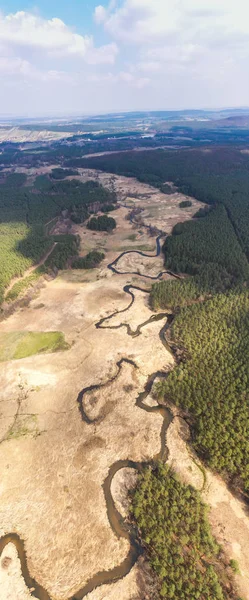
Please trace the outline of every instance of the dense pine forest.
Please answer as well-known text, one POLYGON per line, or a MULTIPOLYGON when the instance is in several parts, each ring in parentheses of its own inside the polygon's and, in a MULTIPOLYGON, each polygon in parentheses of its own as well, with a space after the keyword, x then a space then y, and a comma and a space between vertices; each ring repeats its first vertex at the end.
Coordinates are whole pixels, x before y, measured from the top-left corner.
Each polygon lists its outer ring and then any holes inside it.
POLYGON ((116 228, 116 220, 111 217, 109 217, 105 215, 102 216, 94 217, 93 217, 88 221, 87 226, 90 230, 99 231, 105 231, 109 232, 116 228))
POLYGON ((235 290, 224 294, 218 294, 208 301, 195 304, 181 309, 174 322, 171 334, 177 345, 185 349, 185 360, 170 373, 166 381, 158 385, 159 394, 186 411, 192 425, 193 443, 197 451, 213 469, 229 476, 233 483, 249 492, 249 417, 248 408, 249 386, 249 297, 248 290, 239 291, 235 290))
POLYGON ((199 273, 204 266, 212 264, 225 270, 236 280, 242 280, 249 276, 248 263, 246 257, 236 235, 233 227, 227 215, 226 208, 222 205, 218 205, 203 219, 199 219, 197 222, 191 221, 176 225, 173 231, 173 235, 166 238, 164 246, 165 260, 166 266, 173 271, 185 273, 192 275, 199 273))
POLYGON ((221 561, 220 550, 212 535, 208 519, 207 507, 202 503, 199 493, 189 486, 182 485, 170 469, 161 463, 155 468, 147 467, 139 477, 138 486, 132 498, 131 512, 134 517, 151 566, 156 575, 157 593, 153 596, 154 600, 161 598, 176 600, 223 600, 236 597, 231 590, 228 596, 227 589, 231 588, 228 581, 228 570, 221 561))

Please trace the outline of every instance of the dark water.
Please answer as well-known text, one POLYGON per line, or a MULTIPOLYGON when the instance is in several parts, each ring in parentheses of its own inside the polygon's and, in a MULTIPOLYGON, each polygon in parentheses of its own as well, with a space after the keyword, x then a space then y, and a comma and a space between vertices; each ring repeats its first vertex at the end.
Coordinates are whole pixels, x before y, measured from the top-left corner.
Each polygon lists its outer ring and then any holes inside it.
POLYGON ((7 544, 10 543, 14 544, 18 552, 18 554, 21 564, 21 570, 26 584, 29 589, 32 596, 36 596, 40 600, 51 600, 49 595, 45 589, 40 585, 30 576, 27 565, 27 560, 24 543, 21 539, 16 533, 12 533, 4 536, 0 539, 0 555, 7 544))
POLYGON ((131 360, 126 358, 122 358, 121 360, 117 362, 117 371, 115 375, 106 382, 102 384, 92 385, 85 388, 80 392, 77 398, 77 401, 83 422, 84 421, 89 425, 96 423, 99 419, 90 419, 87 414, 84 405, 84 396, 88 393, 92 391, 98 390, 103 388, 115 381, 119 375, 123 364, 126 363, 131 365, 135 368, 137 368, 136 364, 131 360))
POLYGON ((160 255, 161 251, 161 247, 160 242, 161 238, 165 237, 165 233, 160 233, 156 239, 156 251, 154 255, 146 253, 136 250, 130 250, 122 252, 113 262, 108 265, 108 269, 109 269, 116 274, 129 275, 135 275, 147 279, 154 281, 160 280, 164 274, 168 274, 177 279, 181 279, 181 277, 171 271, 167 270, 161 271, 157 276, 153 276, 141 274, 137 272, 125 271, 121 271, 117 269, 117 265, 121 258, 126 255, 133 254, 137 254, 143 257, 150 258, 154 258, 160 255))

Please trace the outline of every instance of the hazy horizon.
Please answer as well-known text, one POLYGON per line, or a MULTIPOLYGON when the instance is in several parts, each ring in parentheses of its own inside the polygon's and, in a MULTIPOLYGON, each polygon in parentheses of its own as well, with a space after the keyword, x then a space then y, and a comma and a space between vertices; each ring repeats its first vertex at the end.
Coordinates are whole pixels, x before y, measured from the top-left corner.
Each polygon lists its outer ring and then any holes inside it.
POLYGON ((74 112, 62 113, 56 112, 52 113, 38 113, 30 116, 28 113, 19 114, 3 113, 0 112, 0 119, 7 120, 31 120, 63 120, 68 121, 68 119, 77 119, 82 120, 97 117, 113 116, 118 115, 148 114, 165 113, 173 113, 177 114, 200 112, 217 114, 215 113, 235 112, 233 113, 242 112, 249 112, 249 106, 236 106, 208 107, 194 107, 186 108, 186 107, 177 109, 173 108, 146 109, 126 110, 119 109, 113 110, 85 112, 86 113, 74 112))
POLYGON ((164 0, 104 0, 100 3, 96 0, 69 3, 65 0, 39 0, 35 4, 18 0, 4 0, 0 15, 0 69, 2 88, 0 103, 0 114, 15 117, 24 115, 33 116, 91 114, 140 111, 179 110, 197 107, 209 110, 219 107, 241 107, 249 104, 249 79, 246 75, 249 55, 249 7, 245 0, 238 0, 237 4, 230 0, 180 0, 176 2, 164 0))

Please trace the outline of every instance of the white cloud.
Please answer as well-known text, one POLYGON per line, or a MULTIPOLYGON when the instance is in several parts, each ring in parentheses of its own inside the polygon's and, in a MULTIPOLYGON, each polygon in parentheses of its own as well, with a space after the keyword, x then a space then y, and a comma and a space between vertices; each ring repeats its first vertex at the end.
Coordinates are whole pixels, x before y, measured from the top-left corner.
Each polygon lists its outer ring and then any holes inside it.
POLYGON ((29 75, 32 69, 32 68, 29 62, 20 58, 16 57, 0 57, 0 72, 3 76, 4 74, 11 75, 15 75, 19 74, 24 75, 29 75))
POLYGON ((72 74, 66 72, 53 69, 46 71, 41 71, 34 66, 28 61, 17 57, 0 57, 0 73, 2 77, 6 76, 11 77, 15 76, 17 78, 17 84, 20 85, 20 79, 27 83, 31 81, 31 82, 36 80, 42 82, 61 81, 69 83, 73 83, 74 78, 72 74))
POLYGON ((134 87, 138 89, 142 89, 150 83, 150 79, 147 77, 138 77, 128 71, 122 71, 117 75, 117 80, 118 80, 134 87))
POLYGON ((98 65, 105 64, 114 64, 116 57, 118 53, 118 48, 115 43, 111 43, 98 48, 91 47, 89 51, 86 55, 85 59, 88 64, 95 65, 100 64, 98 65))
POLYGON ((150 83, 150 79, 147 77, 140 77, 135 75, 128 71, 122 71, 116 74, 110 73, 97 75, 93 74, 89 75, 87 80, 101 85, 104 83, 115 84, 119 83, 120 84, 124 84, 126 88, 131 88, 142 89, 150 83))
POLYGON ((74 33, 66 26, 62 20, 55 18, 48 20, 43 19, 35 15, 22 11, 4 16, 0 16, 0 37, 1 43, 5 43, 11 45, 17 45, 20 47, 26 47, 39 48, 44 50, 57 51, 63 51, 64 53, 85 55, 92 40, 87 36, 82 36, 74 33))
MULTIPOLYGON (((118 51, 117 43, 113 41, 98 46, 91 35, 80 35, 67 25, 59 18, 45 19, 36 14, 21 11, 5 15, 0 12, 0 71, 1 81, 0 112, 8 111, 9 105, 16 104, 16 112, 22 112, 22 103, 27 106, 32 96, 31 89, 34 95, 31 111, 33 112, 36 107, 42 113, 44 109, 44 98, 48 98, 47 102, 52 105, 59 106, 73 86, 78 88, 79 102, 82 95, 86 97, 91 95, 91 90, 85 91, 85 82, 90 71, 103 72, 115 64, 118 51), (10 87, 16 89, 15 97, 10 99, 7 92, 10 87), (26 99, 22 101, 22 95, 26 99)), ((75 94, 71 94, 72 111, 75 103, 75 94)), ((82 110, 85 105, 82 101, 82 110)))
POLYGON ((182 104, 192 94, 192 107, 197 105, 201 93, 204 105, 211 101, 213 106, 219 104, 233 104, 233 97, 238 105, 239 89, 241 89, 241 104, 249 104, 249 81, 246 75, 249 56, 249 7, 248 0, 178 0, 121 0, 117 3, 111 4, 106 8, 100 5, 95 9, 95 19, 111 38, 120 42, 120 54, 127 55, 126 68, 128 72, 150 78, 150 96, 156 106, 157 98, 161 98, 161 106, 174 106, 173 97, 179 108, 179 97, 183 98, 182 104), (186 95, 186 84, 189 88, 186 95))
POLYGON ((199 0, 124 0, 118 8, 109 7, 107 10, 101 5, 95 9, 95 17, 97 21, 103 23, 107 32, 117 39, 136 44, 155 42, 156 43, 166 39, 172 40, 173 36, 182 37, 186 40, 196 36, 204 42, 213 41, 221 36, 227 39, 232 38, 236 35, 249 35, 249 6, 247 0, 199 0))
POLYGON ((21 11, 14 14, 5 15, 0 15, 0 44, 13 52, 17 49, 20 53, 26 49, 30 52, 34 50, 56 56, 61 56, 76 57, 84 59, 92 64, 105 63, 109 64, 114 62, 118 50, 115 42, 95 49, 92 37, 87 35, 83 36, 73 32, 60 18, 53 18, 49 20, 44 19, 34 14, 21 11))
POLYGON ((95 8, 95 10, 94 15, 96 23, 100 24, 105 22, 107 18, 107 12, 105 8, 101 5, 100 5, 95 8))
POLYGON ((161 62, 160 61, 152 60, 143 60, 137 64, 137 69, 147 73, 156 73, 161 70, 162 66, 161 62))
MULTIPOLYGON (((22 112, 22 105, 33 113, 35 109, 41 113, 54 106, 54 110, 85 111, 176 108, 187 106, 249 105, 249 80, 247 76, 249 56, 249 0, 154 0, 111 0, 100 5, 101 0, 96 0, 94 18, 104 43, 98 44, 88 29, 81 34, 60 19, 60 6, 56 16, 51 19, 44 19, 36 13, 22 11, 5 15, 0 12, 0 69, 2 92, 0 98, 0 112, 8 111, 12 106, 16 106, 16 112, 22 112), (11 95, 8 91, 9 86, 17 92, 11 95)), ((84 20, 84 2, 81 16, 84 20)))

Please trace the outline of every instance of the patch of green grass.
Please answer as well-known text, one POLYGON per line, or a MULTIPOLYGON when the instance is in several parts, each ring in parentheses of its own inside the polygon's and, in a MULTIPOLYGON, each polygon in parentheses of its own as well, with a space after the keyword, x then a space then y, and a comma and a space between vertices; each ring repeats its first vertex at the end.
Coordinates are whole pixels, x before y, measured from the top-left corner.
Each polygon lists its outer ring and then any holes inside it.
POLYGON ((153 251, 156 249, 148 244, 146 245, 147 244, 142 244, 135 247, 135 249, 137 249, 141 251, 155 252, 153 251))
POLYGON ((238 561, 234 559, 231 559, 229 564, 232 569, 236 574, 240 574, 240 570, 238 561))
POLYGON ((56 352, 68 349, 69 345, 65 341, 64 334, 58 331, 52 332, 31 332, 21 331, 19 332, 4 332, 0 333, 0 362, 15 359, 19 359, 42 353, 56 352))
POLYGON ((20 294, 24 293, 28 288, 33 286, 33 285, 45 271, 46 270, 42 267, 38 267, 37 269, 33 271, 30 275, 14 284, 10 290, 6 295, 5 300, 6 302, 10 302, 16 300, 20 294))
POLYGON ((68 348, 68 344, 66 344, 63 332, 29 332, 26 334, 24 334, 17 347, 13 358, 18 359, 27 357, 36 354, 48 352, 56 352, 60 350, 64 350, 68 348))
POLYGON ((15 350, 21 339, 23 335, 23 332, 8 332, 10 333, 1 332, 0 335, 0 360, 1 362, 5 361, 10 360, 12 359, 15 352, 15 350))

